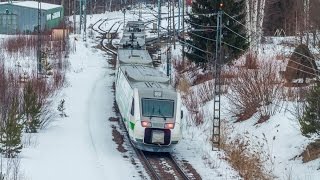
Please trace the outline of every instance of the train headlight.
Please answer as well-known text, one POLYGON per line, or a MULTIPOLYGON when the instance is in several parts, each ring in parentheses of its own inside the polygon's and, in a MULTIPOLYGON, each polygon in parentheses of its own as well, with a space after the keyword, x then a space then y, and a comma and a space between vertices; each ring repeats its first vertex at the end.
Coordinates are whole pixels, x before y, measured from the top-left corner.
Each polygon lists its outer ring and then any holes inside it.
POLYGON ((151 122, 145 121, 141 121, 141 126, 144 127, 151 127, 151 122))
POLYGON ((175 123, 166 123, 165 126, 166 129, 173 129, 175 125, 175 123))

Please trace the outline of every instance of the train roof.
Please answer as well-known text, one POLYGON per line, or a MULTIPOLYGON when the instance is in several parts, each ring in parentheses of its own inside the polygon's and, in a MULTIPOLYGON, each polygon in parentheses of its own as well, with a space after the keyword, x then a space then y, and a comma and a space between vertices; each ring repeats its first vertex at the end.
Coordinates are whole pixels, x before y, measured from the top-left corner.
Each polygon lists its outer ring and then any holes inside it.
POLYGON ((147 50, 140 50, 122 49, 118 49, 118 60, 120 64, 139 64, 152 65, 152 59, 147 50))
POLYGON ((125 27, 124 32, 124 33, 131 32, 143 32, 144 34, 145 25, 143 21, 128 21, 125 27))
POLYGON ((132 43, 133 45, 133 47, 136 48, 139 46, 140 48, 144 49, 145 43, 145 37, 143 36, 138 36, 132 41, 130 37, 132 35, 123 35, 123 36, 120 41, 119 44, 120 46, 118 47, 123 48, 130 48, 132 43))
POLYGON ((132 87, 141 88, 158 88, 156 89, 162 88, 171 89, 170 80, 164 73, 154 68, 149 66, 133 65, 129 65, 125 66, 121 66, 120 68, 127 78, 129 82, 132 87))

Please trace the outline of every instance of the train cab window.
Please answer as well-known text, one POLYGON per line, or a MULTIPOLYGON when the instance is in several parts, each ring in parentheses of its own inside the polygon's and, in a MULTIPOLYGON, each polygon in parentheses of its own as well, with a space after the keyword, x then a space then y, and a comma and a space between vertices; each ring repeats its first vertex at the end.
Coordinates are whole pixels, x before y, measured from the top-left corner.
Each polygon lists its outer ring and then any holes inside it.
POLYGON ((131 110, 130 112, 133 117, 134 113, 134 99, 132 99, 132 103, 131 110))

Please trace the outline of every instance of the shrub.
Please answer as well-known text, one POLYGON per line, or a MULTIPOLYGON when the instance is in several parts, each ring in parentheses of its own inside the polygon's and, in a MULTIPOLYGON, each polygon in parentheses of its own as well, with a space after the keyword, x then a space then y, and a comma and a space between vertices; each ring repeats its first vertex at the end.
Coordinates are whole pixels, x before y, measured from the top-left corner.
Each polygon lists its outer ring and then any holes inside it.
POLYGON ((250 51, 247 55, 246 53, 245 60, 245 67, 248 69, 257 69, 258 67, 257 59, 257 55, 255 53, 251 52, 250 51))
POLYGON ((287 81, 290 82, 295 79, 302 78, 304 82, 306 82, 306 78, 311 78, 315 77, 316 71, 316 66, 314 58, 309 49, 306 45, 301 44, 297 47, 296 48, 292 54, 286 68, 285 73, 284 75, 287 81))
POLYGON ((257 146, 253 146, 247 138, 246 140, 246 135, 238 135, 232 140, 230 134, 233 129, 222 121, 221 126, 220 147, 225 153, 225 158, 229 163, 239 174, 243 179, 248 180, 266 180, 273 179, 273 176, 271 172, 266 169, 272 169, 272 168, 264 166, 265 162, 269 160, 271 155, 266 152, 261 150, 259 142, 257 146))
POLYGON ((299 122, 301 126, 301 130, 304 135, 307 135, 315 133, 319 135, 320 135, 320 83, 318 83, 312 88, 311 89, 306 98, 306 102, 303 111, 303 116, 299 118, 299 122))
POLYGON ((246 180, 251 180, 255 179, 260 180, 267 180, 272 179, 272 177, 269 173, 265 171, 265 169, 263 165, 264 161, 260 153, 251 152, 250 150, 249 143, 248 141, 238 138, 235 139, 230 142, 225 144, 225 149, 226 157, 227 161, 231 164, 232 167, 238 171, 240 176, 244 178, 246 180))
POLYGON ((272 63, 265 63, 261 65, 263 68, 256 70, 247 70, 243 69, 238 72, 237 77, 231 80, 229 86, 230 92, 225 96, 229 99, 231 106, 230 112, 235 116, 238 117, 237 121, 242 121, 247 119, 254 115, 257 112, 259 112, 260 120, 258 121, 259 123, 264 121, 269 117, 277 112, 281 108, 282 96, 282 87, 281 82, 279 77, 276 73, 276 65, 272 63))

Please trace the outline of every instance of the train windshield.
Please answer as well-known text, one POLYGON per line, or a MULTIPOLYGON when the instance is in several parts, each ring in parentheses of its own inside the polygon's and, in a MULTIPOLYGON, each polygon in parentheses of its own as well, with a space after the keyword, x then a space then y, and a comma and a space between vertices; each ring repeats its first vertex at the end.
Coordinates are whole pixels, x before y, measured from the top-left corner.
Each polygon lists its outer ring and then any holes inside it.
POLYGON ((157 117, 168 118, 172 118, 174 114, 174 101, 172 100, 153 99, 148 99, 144 98, 143 100, 142 98, 142 115, 146 117, 157 117))

